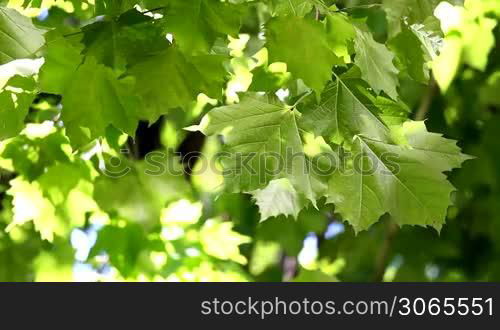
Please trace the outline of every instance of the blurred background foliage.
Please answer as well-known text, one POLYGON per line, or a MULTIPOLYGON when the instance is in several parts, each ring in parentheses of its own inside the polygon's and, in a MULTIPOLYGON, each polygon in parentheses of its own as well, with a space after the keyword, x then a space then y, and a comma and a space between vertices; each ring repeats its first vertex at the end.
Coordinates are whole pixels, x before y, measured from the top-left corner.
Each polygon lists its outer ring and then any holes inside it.
MULTIPOLYGON (((386 218, 367 231, 355 235, 353 229, 336 216, 332 205, 303 210, 296 221, 282 216, 260 223, 258 209, 247 195, 221 193, 221 177, 212 171, 196 171, 197 163, 181 164, 172 156, 168 156, 176 166, 190 165, 194 170, 185 176, 148 176, 143 174, 147 166, 143 156, 154 150, 202 151, 206 155, 214 155, 221 146, 216 138, 206 139, 183 130, 214 105, 214 101, 201 95, 188 111, 169 114, 153 126, 141 125, 134 141, 110 129, 106 137, 76 153, 72 150, 59 120, 46 121, 58 115, 60 101, 52 95, 33 95, 28 127, 19 136, 0 143, 0 281, 360 281, 500 281, 500 70, 499 25, 500 5, 498 0, 469 1, 464 9, 461 1, 450 1, 434 10, 440 1, 398 0, 368 1, 324 1, 365 19, 378 41, 390 40, 405 28, 401 20, 421 24, 438 36, 443 45, 434 73, 435 79, 428 86, 409 78, 403 69, 400 77, 402 97, 418 120, 426 118, 428 129, 459 141, 464 152, 478 158, 451 175, 451 181, 458 190, 453 196, 454 206, 449 209, 447 223, 439 235, 435 230, 413 227, 397 228, 386 218), (114 179, 101 174, 103 165, 117 159, 133 170, 126 176, 114 179)), ((237 101, 239 91, 266 89, 280 91, 282 86, 288 86, 290 93, 301 88, 280 65, 268 63, 266 50, 262 49, 261 26, 270 16, 269 7, 253 6, 238 37, 220 43, 220 51, 230 54, 228 68, 231 73, 225 93, 228 102, 237 101)), ((35 18, 37 25, 62 29, 69 34, 77 32, 82 24, 94 15, 94 1, 33 1, 33 8, 21 8, 27 1, 1 1, 35 18)))

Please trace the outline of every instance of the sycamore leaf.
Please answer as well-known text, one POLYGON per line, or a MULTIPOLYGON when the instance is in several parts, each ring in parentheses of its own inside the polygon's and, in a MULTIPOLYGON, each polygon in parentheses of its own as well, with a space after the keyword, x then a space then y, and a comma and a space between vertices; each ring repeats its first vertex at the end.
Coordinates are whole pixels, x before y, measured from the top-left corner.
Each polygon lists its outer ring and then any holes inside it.
POLYGON ((402 28, 401 32, 389 41, 388 45, 391 51, 393 51, 396 56, 398 66, 401 71, 405 71, 411 78, 418 82, 425 83, 429 80, 429 69, 426 63, 427 62, 421 41, 415 33, 408 26, 404 25, 402 28))
POLYGON ((263 189, 257 190, 251 193, 254 199, 259 208, 261 215, 261 221, 280 215, 290 216, 297 218, 299 213, 307 204, 301 198, 291 183, 289 179, 278 179, 270 182, 268 186, 263 189))
POLYGON ((264 188, 273 180, 284 178, 289 179, 295 190, 310 201, 315 202, 317 189, 308 171, 308 160, 305 154, 297 121, 298 112, 293 108, 279 102, 276 98, 269 96, 260 96, 252 94, 245 94, 239 104, 225 106, 213 109, 204 117, 198 129, 206 135, 222 134, 225 140, 227 156, 221 159, 223 167, 226 186, 232 192, 250 192, 264 188))
POLYGON ((25 118, 34 99, 36 94, 34 93, 35 87, 35 83, 33 79, 29 77, 15 76, 9 80, 8 84, 4 89, 0 89, 0 141, 17 135, 21 132, 25 125, 25 118))
POLYGON ((441 135, 427 132, 424 122, 406 122, 394 132, 405 142, 397 143, 373 140, 362 136, 356 136, 345 168, 341 171, 336 171, 329 183, 328 202, 335 203, 337 211, 358 231, 367 229, 385 213, 389 213, 393 220, 400 225, 411 225, 430 226, 439 231, 444 223, 447 210, 451 203, 451 194, 454 188, 443 173, 459 167, 469 157, 460 153, 455 141, 444 139, 441 135))
POLYGON ((130 69, 130 74, 136 78, 136 93, 141 96, 145 107, 144 111, 140 114, 141 118, 154 122, 163 114, 174 108, 183 108, 196 99, 198 93, 203 93, 213 98, 220 98, 222 94, 222 89, 225 76, 225 70, 222 64, 226 57, 219 55, 204 55, 189 57, 184 56, 177 48, 172 46, 163 51, 140 62, 130 69))
POLYGON ((45 41, 43 36, 45 31, 34 26, 30 18, 24 16, 15 10, 0 7, 0 65, 11 61, 17 59, 34 57, 44 44, 45 41))
POLYGON ((427 31, 424 25, 420 24, 414 24, 408 27, 417 37, 420 41, 422 45, 422 49, 424 50, 425 58, 427 60, 434 60, 438 55, 441 49, 443 44, 443 40, 442 36, 437 35, 431 31, 427 31))
POLYGON ((385 213, 389 213, 398 224, 429 225, 439 229, 444 221, 447 208, 450 204, 450 193, 454 190, 443 173, 459 166, 469 157, 461 154, 454 141, 444 139, 440 135, 426 132, 424 122, 406 122, 409 110, 403 103, 367 93, 366 87, 360 79, 356 69, 339 77, 326 89, 319 106, 303 110, 302 126, 326 137, 332 137, 335 142, 345 142, 348 153, 342 155, 341 165, 334 173, 329 181, 328 202, 335 204, 337 211, 359 231, 366 229, 374 223, 385 213))
POLYGON ((312 132, 318 136, 332 137, 335 141, 340 143, 345 140, 349 143, 355 135, 362 134, 368 137, 376 139, 384 139, 387 135, 387 129, 386 125, 380 116, 380 112, 378 108, 373 105, 365 94, 366 84, 358 78, 359 72, 356 70, 351 70, 328 85, 322 95, 320 104, 312 107, 307 107, 302 111, 303 115, 300 122, 301 127, 312 132))
POLYGON ((123 41, 119 37, 119 25, 114 21, 105 21, 103 22, 97 22, 83 28, 84 36, 82 43, 86 45, 84 52, 85 55, 89 55, 95 57, 98 62, 107 66, 118 69, 124 69, 126 64, 124 54, 118 46, 124 46, 123 41))
POLYGON ((310 0, 270 0, 274 2, 273 13, 278 16, 286 16, 290 15, 303 17, 309 13, 313 8, 313 2, 310 0))
POLYGON ((118 80, 114 72, 110 69, 96 63, 93 58, 88 58, 76 71, 63 94, 63 106, 62 117, 69 137, 73 145, 81 146, 96 138, 104 135, 107 127, 111 125, 130 135, 134 136, 138 121, 137 110, 139 106, 139 99, 132 94, 133 86, 133 79, 129 78, 118 80))
POLYGON ((39 78, 39 84, 42 91, 55 94, 62 94, 69 83, 78 67, 83 61, 81 54, 82 46, 78 41, 73 43, 56 31, 51 31, 46 35, 47 41, 43 51, 45 62, 40 71, 39 78))
POLYGON ((329 46, 325 27, 319 22, 309 19, 297 17, 284 17, 282 18, 273 18, 267 24, 266 29, 267 47, 269 51, 269 62, 285 62, 289 71, 297 79, 302 79, 304 83, 319 93, 322 91, 325 85, 331 78, 333 65, 341 63, 329 46))
POLYGON ((163 27, 157 20, 145 15, 134 9, 132 9, 121 15, 116 19, 110 19, 93 23, 82 28, 83 35, 82 42, 85 46, 83 54, 89 56, 93 56, 100 63, 113 68, 124 71, 127 65, 132 65, 140 58, 146 57, 151 53, 163 49, 168 44, 163 27))
POLYGON ((353 25, 349 22, 348 17, 344 15, 339 13, 330 13, 326 18, 325 25, 326 23, 326 27, 328 42, 330 47, 337 57, 342 58, 345 63, 350 63, 351 59, 350 57, 352 50, 352 43, 356 36, 356 31, 353 25))
POLYGON ((357 36, 355 40, 355 48, 356 52, 355 63, 361 70, 363 79, 370 84, 376 93, 383 91, 393 99, 397 99, 398 95, 397 88, 399 84, 398 79, 399 70, 393 64, 394 55, 388 50, 386 46, 375 41, 371 33, 357 30, 357 36))
POLYGON ((174 37, 179 45, 180 49, 189 54, 201 52, 206 52, 212 48, 217 37, 223 37, 227 35, 236 36, 239 32, 242 16, 244 9, 243 5, 236 5, 229 2, 222 2, 218 0, 162 0, 168 6, 165 15, 166 27, 168 32, 172 33, 174 37))

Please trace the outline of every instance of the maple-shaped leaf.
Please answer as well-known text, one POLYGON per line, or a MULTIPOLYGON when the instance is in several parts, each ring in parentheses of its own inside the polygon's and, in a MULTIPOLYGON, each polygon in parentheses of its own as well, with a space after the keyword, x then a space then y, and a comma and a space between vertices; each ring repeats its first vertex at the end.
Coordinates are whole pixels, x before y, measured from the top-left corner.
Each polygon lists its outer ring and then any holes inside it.
POLYGON ((335 81, 328 84, 321 97, 321 102, 317 105, 307 107, 301 111, 303 115, 300 121, 301 127, 312 132, 316 135, 331 138, 339 143, 345 140, 349 143, 355 135, 362 134, 368 137, 376 139, 384 139, 387 134, 387 127, 380 115, 380 110, 372 102, 366 92, 366 84, 359 78, 360 74, 358 70, 354 69, 339 77, 337 75, 335 81))
POLYGON ((221 55, 212 55, 186 56, 176 47, 172 46, 138 63, 129 70, 130 74, 136 78, 136 93, 142 97, 145 108, 140 114, 141 118, 154 122, 163 114, 174 108, 183 108, 196 99, 199 93, 204 93, 211 98, 221 98, 225 75, 225 70, 223 66, 226 57, 221 55))
POLYGON ((84 50, 85 55, 95 57, 98 62, 107 66, 118 69, 124 69, 126 62, 124 56, 124 52, 121 51, 120 46, 124 47, 122 39, 121 40, 119 34, 120 27, 116 21, 105 21, 103 22, 97 22, 83 28, 84 36, 82 41, 86 46, 84 50))
POLYGON ((127 65, 132 65, 136 63, 138 59, 145 57, 155 52, 163 49, 169 44, 165 37, 164 27, 156 20, 143 14, 135 9, 132 9, 124 13, 117 18, 103 20, 88 25, 82 28, 83 35, 82 42, 85 46, 83 54, 87 56, 93 56, 100 63, 115 69, 125 71, 127 65))
POLYGON ((404 25, 400 33, 398 34, 388 42, 388 46, 394 53, 396 55, 398 67, 409 75, 413 79, 418 82, 425 83, 429 80, 429 68, 426 62, 431 59, 426 58, 421 40, 419 38, 410 27, 404 25))
POLYGON ((272 96, 252 94, 244 94, 240 103, 212 109, 204 118, 197 128, 206 135, 222 134, 224 138, 226 157, 221 157, 221 161, 224 168, 225 183, 228 190, 235 192, 252 192, 259 189, 263 189, 273 180, 287 178, 298 193, 314 203, 319 189, 309 172, 309 161, 304 151, 304 147, 297 121, 298 112, 292 107, 282 103, 272 96))
POLYGON ((55 30, 47 33, 47 43, 42 51, 45 60, 44 64, 40 70, 39 77, 39 84, 42 91, 55 94, 62 94, 69 83, 78 67, 83 61, 81 53, 83 47, 78 40, 73 40, 65 37, 55 30))
POLYGON ((370 33, 358 29, 355 41, 355 48, 356 52, 355 63, 360 69, 362 73, 362 78, 379 94, 382 90, 393 99, 397 99, 398 97, 397 87, 399 86, 398 76, 399 70, 393 65, 394 55, 386 46, 375 41, 370 33))
POLYGON ((30 77, 13 76, 9 81, 4 89, 0 89, 0 141, 15 136, 21 132, 25 125, 25 118, 36 95, 35 88, 36 90, 35 81, 30 77))
POLYGON ((444 139, 440 135, 427 132, 422 122, 405 122, 409 110, 404 104, 380 96, 376 97, 367 91, 365 83, 360 80, 358 70, 354 68, 331 83, 322 96, 322 102, 317 106, 302 110, 301 126, 338 143, 343 142, 347 152, 338 154, 342 159, 340 167, 334 173, 329 182, 328 201, 335 204, 337 211, 359 231, 366 229, 386 213, 390 213, 398 224, 430 225, 438 229, 444 222, 446 210, 450 204, 450 193, 454 190, 443 173, 459 166, 469 157, 462 154, 454 141, 444 139))
POLYGON ((135 131, 138 124, 138 116, 139 100, 133 93, 134 80, 130 78, 118 80, 115 73, 110 69, 97 63, 90 56, 74 73, 63 94, 63 102, 62 119, 67 130, 68 136, 74 146, 81 146, 96 138, 104 135, 107 127, 111 125, 130 135, 135 135, 135 131))
POLYGON ((330 13, 326 16, 325 23, 329 47, 330 47, 337 57, 341 58, 346 64, 351 62, 350 56, 352 52, 353 42, 356 36, 356 31, 354 25, 350 23, 346 15, 339 13, 330 13))
POLYGON ((290 216, 296 218, 301 210, 307 205, 307 201, 303 199, 295 189, 289 179, 284 178, 271 181, 267 187, 255 191, 251 193, 255 201, 259 208, 261 216, 261 221, 267 220, 269 218, 281 215, 290 216))
POLYGON ((44 36, 45 30, 38 28, 34 26, 31 19, 22 15, 14 9, 4 8, 0 7, 0 65, 16 59, 35 57, 45 43, 44 36))
POLYGON ((319 22, 305 18, 288 16, 290 17, 283 17, 273 18, 266 24, 266 35, 267 41, 266 45, 269 51, 269 62, 285 62, 289 71, 296 79, 302 79, 304 83, 319 93, 322 91, 326 83, 331 79, 332 69, 334 64, 342 63, 333 52, 329 45, 324 25, 319 22))
POLYGON ((454 141, 445 139, 441 135, 427 132, 424 122, 406 122, 401 126, 394 128, 394 134, 399 137, 399 142, 375 140, 356 135, 345 168, 335 172, 330 180, 328 194, 328 202, 336 204, 336 211, 358 231, 367 229, 387 212, 398 225, 411 225, 430 226, 439 231, 444 223, 448 207, 451 205, 451 194, 455 189, 449 181, 444 173, 458 167, 470 157, 462 154, 454 141))
POLYGON ((218 0, 163 0, 161 2, 166 4, 165 19, 167 32, 172 33, 176 41, 181 49, 188 54, 200 53, 205 53, 209 51, 218 37, 224 37, 227 35, 236 36, 239 31, 243 14, 245 9, 244 5, 238 5, 228 2, 222 2, 218 0))

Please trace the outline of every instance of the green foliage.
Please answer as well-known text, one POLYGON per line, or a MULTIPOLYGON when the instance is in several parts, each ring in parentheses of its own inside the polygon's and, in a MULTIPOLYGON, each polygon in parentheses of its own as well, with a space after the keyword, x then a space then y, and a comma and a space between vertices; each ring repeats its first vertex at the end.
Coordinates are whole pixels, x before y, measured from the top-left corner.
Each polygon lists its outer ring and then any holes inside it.
POLYGON ((331 79, 331 68, 338 60, 328 45, 327 36, 326 32, 322 24, 311 19, 296 17, 288 17, 284 18, 274 18, 269 21, 266 34, 270 60, 272 62, 283 62, 287 63, 288 69, 295 78, 300 78, 309 86, 319 93, 322 90, 327 81, 331 79), (309 47, 297 47, 302 44, 307 44, 309 47))
POLYGON ((2 49, 0 53, 0 64, 4 64, 10 61, 21 58, 30 58, 36 56, 44 44, 44 39, 43 35, 45 31, 34 26, 29 18, 25 17, 13 9, 5 8, 0 8, 0 29, 1 33, 0 42, 2 46, 2 49))
POLYGON ((498 176, 500 165, 494 151, 497 141, 499 68, 498 57, 498 0, 441 2, 432 0, 356 1, 302 0, 146 0, 138 1, 98 0, 58 2, 48 8, 44 1, 9 1, 0 11, 0 280, 78 280, 71 267, 88 267, 94 280, 263 281, 411 280, 434 279, 424 269, 442 269, 439 279, 499 279, 500 267, 493 264, 488 272, 480 271, 463 248, 485 239, 492 245, 476 249, 498 258, 498 176), (388 244, 381 261, 373 252, 388 244), (311 238, 316 240, 314 252, 307 253, 311 238), (432 231, 403 225, 435 228, 442 237, 432 231), (300 267, 287 269, 291 257, 300 267))

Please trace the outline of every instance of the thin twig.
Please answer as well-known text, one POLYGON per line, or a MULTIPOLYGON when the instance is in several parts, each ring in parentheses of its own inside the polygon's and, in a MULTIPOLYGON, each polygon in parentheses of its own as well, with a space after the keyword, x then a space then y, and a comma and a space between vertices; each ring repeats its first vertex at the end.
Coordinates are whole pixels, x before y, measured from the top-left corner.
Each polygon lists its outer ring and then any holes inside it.
POLYGON ((375 260, 375 269, 374 282, 382 282, 384 277, 385 272, 388 264, 391 250, 394 239, 399 231, 399 228, 394 222, 390 221, 387 224, 386 235, 381 248, 378 253, 375 260))
POLYGON ((432 101, 437 91, 437 85, 436 81, 432 78, 430 78, 427 90, 422 100, 418 109, 415 114, 414 118, 416 121, 420 121, 425 120, 432 104, 432 101))

